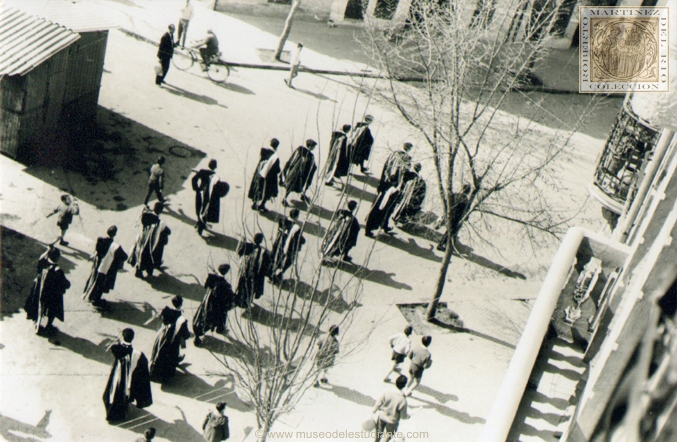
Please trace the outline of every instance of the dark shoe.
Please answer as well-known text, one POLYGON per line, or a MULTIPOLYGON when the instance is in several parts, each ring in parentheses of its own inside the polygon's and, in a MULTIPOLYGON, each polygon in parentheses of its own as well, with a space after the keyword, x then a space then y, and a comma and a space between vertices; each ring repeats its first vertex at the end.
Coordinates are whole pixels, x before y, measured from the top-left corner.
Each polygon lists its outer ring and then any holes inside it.
POLYGON ((69 242, 62 240, 60 240, 59 244, 64 246, 68 246, 69 244, 69 242))
POLYGON ((262 206, 261 205, 258 209, 258 212, 262 214, 264 214, 268 212, 268 209, 262 206))
POLYGON ((334 180, 332 179, 333 180, 323 183, 327 186, 329 186, 333 187, 334 185, 334 180))
POLYGON ((320 388, 321 386, 320 382, 318 381, 312 386, 315 388, 320 388))
POLYGON ((291 204, 285 199, 283 199, 283 203, 282 201, 283 206, 287 207, 291 207, 291 204))
POLYGON ((322 378, 320 381, 323 383, 328 384, 328 379, 326 378, 322 378))
POLYGON ((440 244, 438 244, 436 248, 437 250, 442 252, 446 252, 446 245, 440 244))
POLYGON ((311 202, 310 198, 305 195, 302 195, 301 198, 301 200, 305 203, 309 205, 311 204, 311 202))
POLYGON ((202 345, 202 341, 200 337, 195 337, 194 341, 194 345, 197 347, 200 347, 202 345))
POLYGON ((387 377, 383 379, 383 382, 386 383, 390 383, 393 381, 389 380, 391 379, 387 377))
POLYGON ((393 228, 389 226, 386 226, 383 228, 384 232, 389 233, 393 231, 393 228))
POLYGON ((143 274, 142 271, 137 269, 135 272, 135 277, 139 278, 143 278, 143 274))
POLYGON ((256 203, 254 204, 252 204, 251 209, 255 211, 258 211, 259 207, 256 203))
POLYGON ((185 355, 181 355, 178 357, 178 361, 179 363, 181 362, 185 359, 185 355))
POLYGON ((361 167, 360 170, 363 174, 367 175, 371 174, 369 170, 369 168, 363 167, 361 167))
POLYGON ((375 235, 370 231, 366 231, 365 234, 365 236, 371 238, 375 238, 375 235))
POLYGON ((353 262, 353 258, 347 255, 346 255, 342 257, 342 260, 346 262, 352 263, 353 262))

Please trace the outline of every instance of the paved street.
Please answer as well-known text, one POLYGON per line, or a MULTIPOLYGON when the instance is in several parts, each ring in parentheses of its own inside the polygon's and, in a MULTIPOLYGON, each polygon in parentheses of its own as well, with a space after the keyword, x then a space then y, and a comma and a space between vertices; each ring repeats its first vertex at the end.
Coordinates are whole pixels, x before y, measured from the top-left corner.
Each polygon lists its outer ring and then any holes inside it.
MULTIPOLYGON (((377 176, 388 153, 407 140, 422 146, 422 142, 383 101, 358 93, 370 90, 373 81, 341 76, 299 74, 294 91, 285 86, 286 71, 234 68, 226 85, 213 84, 197 67, 185 72, 171 67, 164 88, 153 85, 156 47, 116 30, 110 32, 98 116, 100 134, 69 170, 46 162, 28 167, 0 156, 3 238, 3 307, 0 328, 0 433, 6 440, 105 441, 133 440, 149 426, 158 428, 158 441, 201 441, 201 421, 216 401, 226 400, 231 424, 231 441, 252 440, 257 426, 252 407, 237 397, 232 378, 208 350, 187 345, 185 364, 170 385, 153 384, 154 404, 122 424, 107 425, 101 398, 112 360, 105 347, 121 328, 132 326, 138 333, 133 345, 149 354, 159 323, 147 321, 177 293, 185 298, 184 309, 189 319, 202 298, 208 259, 234 263, 238 238, 244 230, 258 228, 269 236, 274 232, 277 214, 285 213, 279 197, 266 216, 253 215, 246 193, 260 150, 273 136, 281 140, 279 152, 282 163, 309 137, 319 141, 316 158, 322 168, 332 127, 359 120, 367 112, 377 117, 373 127, 376 140, 371 166, 377 176), (108 297, 113 311, 100 314, 81 299, 95 240, 112 224, 119 226, 118 241, 129 252, 137 232, 135 226, 144 199, 148 168, 159 154, 167 156, 167 195, 170 199, 169 212, 162 217, 173 231, 165 252, 165 271, 149 281, 135 279, 129 266, 120 274, 114 291, 108 297), (83 223, 76 219, 68 232, 61 265, 73 285, 65 295, 66 319, 50 339, 35 336, 32 324, 19 309, 29 290, 37 257, 58 234, 53 218, 45 219, 65 191, 79 198, 83 223), (230 183, 232 191, 222 200, 220 224, 203 240, 194 231, 194 194, 190 185, 191 170, 205 167, 211 157, 219 161, 218 175, 230 183)), ((468 241, 464 233, 460 239, 472 246, 469 259, 453 258, 443 299, 461 317, 469 333, 440 330, 432 336, 433 365, 410 401, 413 417, 399 426, 402 431, 428 431, 428 441, 476 439, 491 408, 553 250, 540 250, 537 259, 507 247, 510 238, 498 238, 494 247, 468 241)), ((395 236, 371 240, 361 234, 352 255, 359 264, 372 252, 365 271, 357 272, 363 289, 352 327, 342 336, 341 347, 350 351, 330 373, 330 387, 309 390, 295 410, 275 423, 275 431, 358 431, 384 386, 382 379, 390 365, 387 338, 407 325, 396 304, 426 302, 434 287, 442 256, 431 241, 399 231, 395 236)), ((586 185, 620 101, 604 99, 589 125, 571 139, 577 154, 561 173, 570 177, 561 193, 582 205, 587 196, 586 185)), ((342 195, 336 189, 313 186, 317 206, 308 214, 306 257, 317 262, 318 244, 342 195)), ((357 218, 363 223, 376 192, 374 180, 356 176, 346 194, 361 201, 357 218)), ((309 59, 320 68, 346 69, 363 60, 309 52, 309 59)), ((573 124, 573 117, 549 105, 538 130, 549 133, 559 124, 573 124)), ((588 204, 579 216, 596 230, 602 227, 597 207, 588 204)), ((234 344, 221 335, 210 336, 215 354, 228 354, 234 344)), ((413 154, 427 177, 432 176, 432 161, 422 147, 413 154)), ((256 46, 272 48, 275 36, 256 31, 256 46)), ((157 23, 136 21, 138 34, 156 34, 157 23)), ((583 102, 573 96, 560 99, 575 109, 583 102)), ((119 12, 126 4, 96 0, 119 12)), ((535 94, 524 97, 536 103, 551 97, 535 94)), ((433 196, 429 199, 425 210, 436 210, 433 196)), ((225 46, 226 60, 238 46, 225 46)))

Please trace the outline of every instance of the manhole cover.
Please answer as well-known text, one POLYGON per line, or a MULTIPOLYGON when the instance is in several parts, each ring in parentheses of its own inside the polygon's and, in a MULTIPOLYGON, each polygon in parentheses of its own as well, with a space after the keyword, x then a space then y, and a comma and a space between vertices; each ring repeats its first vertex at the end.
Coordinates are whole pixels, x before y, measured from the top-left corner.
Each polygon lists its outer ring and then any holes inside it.
POLYGON ((190 156, 190 152, 188 148, 181 146, 171 146, 169 149, 169 153, 170 153, 175 156, 182 158, 186 158, 190 156))

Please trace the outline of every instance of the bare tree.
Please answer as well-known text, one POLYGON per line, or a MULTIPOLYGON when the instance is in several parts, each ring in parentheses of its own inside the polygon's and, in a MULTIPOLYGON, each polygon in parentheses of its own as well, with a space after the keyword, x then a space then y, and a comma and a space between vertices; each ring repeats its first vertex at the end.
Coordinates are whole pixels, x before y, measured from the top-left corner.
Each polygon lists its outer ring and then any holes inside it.
POLYGON ((301 0, 293 0, 288 14, 285 23, 282 33, 274 54, 274 59, 280 61, 283 50, 288 37, 290 33, 296 11, 297 11, 301 3, 301 0))
POLYGON ((538 247, 540 241, 556 238, 571 217, 571 207, 554 204, 548 193, 557 191, 561 184, 557 171, 558 163, 565 156, 569 139, 585 114, 581 114, 577 124, 562 131, 542 132, 534 122, 535 116, 546 111, 526 96, 519 104, 512 97, 526 86, 531 87, 539 82, 532 72, 534 64, 546 52, 545 41, 557 12, 556 0, 511 0, 499 2, 495 0, 414 0, 408 21, 404 27, 395 25, 384 28, 383 21, 368 21, 369 43, 374 59, 387 78, 386 87, 379 89, 383 97, 397 109, 411 127, 421 135, 430 150, 435 169, 436 186, 447 229, 446 248, 436 287, 426 314, 427 320, 432 320, 443 291, 457 233, 465 222, 476 238, 491 243, 499 219, 517 225, 520 240, 527 238, 532 246, 538 247), (401 81, 412 78, 418 79, 416 88, 401 81))

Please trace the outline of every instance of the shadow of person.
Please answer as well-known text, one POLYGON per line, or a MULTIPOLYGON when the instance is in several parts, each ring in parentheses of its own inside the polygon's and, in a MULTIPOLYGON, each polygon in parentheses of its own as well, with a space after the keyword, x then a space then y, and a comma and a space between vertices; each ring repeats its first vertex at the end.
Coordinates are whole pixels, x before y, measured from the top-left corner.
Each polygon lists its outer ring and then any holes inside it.
POLYGON ((28 435, 34 436, 40 439, 45 439, 53 437, 46 429, 49 423, 52 410, 45 410, 45 414, 36 425, 30 425, 0 414, 0 434, 7 442, 21 442, 25 441, 34 442, 39 442, 39 440, 32 437, 26 437, 18 435, 12 432, 19 432, 28 435))
POLYGON ((288 279, 282 282, 280 289, 294 293, 301 298, 307 300, 311 300, 320 305, 325 306, 329 309, 337 313, 343 313, 351 308, 359 307, 361 305, 355 302, 351 304, 347 302, 343 299, 341 290, 336 287, 331 287, 321 291, 315 290, 315 288, 304 282, 299 280, 288 279))
POLYGON ((435 318, 433 318, 429 323, 443 328, 461 333, 465 333, 493 342, 497 344, 511 349, 515 349, 517 347, 511 343, 484 333, 463 327, 458 327, 454 325, 445 323, 435 318))
POLYGON ((329 267, 333 267, 354 275, 358 278, 397 289, 412 290, 412 287, 406 284, 394 280, 393 277, 396 273, 388 273, 381 270, 371 270, 365 267, 343 261, 333 260, 335 261, 323 261, 323 265, 329 267))
MULTIPOLYGON (((446 406, 428 401, 420 397, 420 395, 416 395, 416 391, 414 391, 411 398, 426 404, 423 408, 430 408, 434 409, 439 413, 445 416, 449 417, 466 424, 472 424, 485 423, 486 421, 484 418, 473 416, 467 413, 458 411, 446 406)), ((412 406, 411 402, 409 406, 412 406)))
POLYGON ((145 323, 157 314, 157 310, 149 302, 133 302, 121 300, 119 301, 106 301, 106 306, 101 312, 101 317, 120 322, 155 330, 156 327, 145 323))
POLYGON ((313 92, 309 90, 302 89, 295 87, 294 88, 295 90, 302 93, 310 96, 316 99, 321 100, 325 100, 334 103, 336 103, 336 101, 320 93, 313 92))
MULTIPOLYGON (((282 329, 288 329, 294 332, 301 330, 305 324, 304 334, 311 334, 315 332, 316 327, 311 324, 304 321, 297 315, 286 316, 277 312, 271 312, 256 304, 255 303, 253 308, 245 310, 242 314, 242 318, 251 320, 266 326, 282 329)), ((284 305, 279 308, 284 309, 284 305)))
POLYGON ((376 198, 376 194, 370 192, 365 189, 361 189, 349 183, 345 185, 345 194, 353 198, 371 203, 373 203, 376 198))
POLYGON ((436 244, 440 242, 443 236, 441 233, 425 225, 418 222, 409 222, 409 223, 398 225, 399 229, 413 236, 419 237, 430 241, 436 244))
POLYGON ((459 243, 457 240, 456 249, 458 253, 454 252, 454 254, 466 260, 466 261, 474 263, 478 265, 495 271, 507 277, 525 280, 527 279, 526 275, 512 270, 499 264, 493 262, 488 259, 473 253, 472 248, 459 243))
MULTIPOLYGON (((173 295, 180 295, 186 298, 194 301, 201 302, 204 294, 204 288, 199 282, 194 283, 187 283, 176 277, 166 272, 162 272, 154 276, 146 279, 154 290, 173 295)), ((193 275, 179 275, 182 276, 190 276, 197 281, 199 281, 198 278, 193 275)))
POLYGON ((330 391, 340 398, 347 400, 360 405, 372 407, 376 404, 376 400, 371 397, 360 392, 346 387, 335 385, 331 385, 331 388, 326 391, 330 391))
POLYGON ((380 179, 371 175, 356 174, 352 174, 351 177, 357 181, 363 183, 376 189, 380 183, 380 179))
POLYGON ((383 234, 379 234, 376 241, 378 241, 401 250, 411 255, 436 262, 442 262, 443 258, 438 256, 435 254, 433 245, 429 245, 429 248, 420 247, 413 238, 410 238, 406 241, 400 239, 393 235, 383 234))
MULTIPOLYGON (((247 88, 237 84, 229 82, 225 82, 225 83, 216 84, 220 87, 228 90, 234 92, 242 94, 251 95, 255 95, 255 92, 247 88)), ((232 66, 231 69, 233 69, 232 66)))
POLYGON ((228 107, 224 105, 219 104, 218 101, 210 97, 193 93, 194 92, 187 91, 177 86, 165 82, 165 90, 174 95, 186 98, 208 105, 215 105, 227 109, 228 107))
POLYGON ((187 215, 183 209, 178 209, 178 211, 172 210, 170 206, 165 206, 163 212, 163 216, 166 215, 170 216, 186 224, 194 226, 196 225, 196 220, 187 215))
POLYGON ((236 339, 226 341, 219 339, 213 334, 210 333, 202 337, 202 343, 200 347, 211 352, 220 354, 240 359, 247 360, 251 354, 251 350, 239 341, 236 339))
POLYGON ((128 415, 128 419, 124 422, 115 425, 119 427, 139 434, 143 434, 147 428, 152 427, 156 428, 156 437, 163 438, 173 442, 204 442, 202 434, 189 424, 183 411, 177 406, 181 415, 181 419, 176 419, 171 423, 163 420, 146 410, 134 407, 130 407, 128 415))
POLYGON ((57 350, 66 349, 78 354, 86 358, 103 364, 108 366, 112 364, 114 357, 107 352, 107 346, 112 338, 105 339, 98 344, 96 344, 86 339, 72 336, 59 330, 56 334, 47 340, 55 346, 50 350, 57 350))
POLYGON ((234 380, 232 375, 219 376, 219 378, 213 386, 197 375, 190 373, 185 367, 181 366, 178 372, 169 382, 162 384, 161 391, 182 396, 199 401, 215 404, 227 398, 228 407, 244 412, 252 411, 252 407, 240 401, 235 394, 234 385, 234 380))
POLYGON ((419 385, 416 390, 420 392, 428 395, 434 398, 439 402, 443 404, 449 401, 453 401, 455 402, 459 400, 458 396, 450 394, 439 392, 425 385, 419 385))

